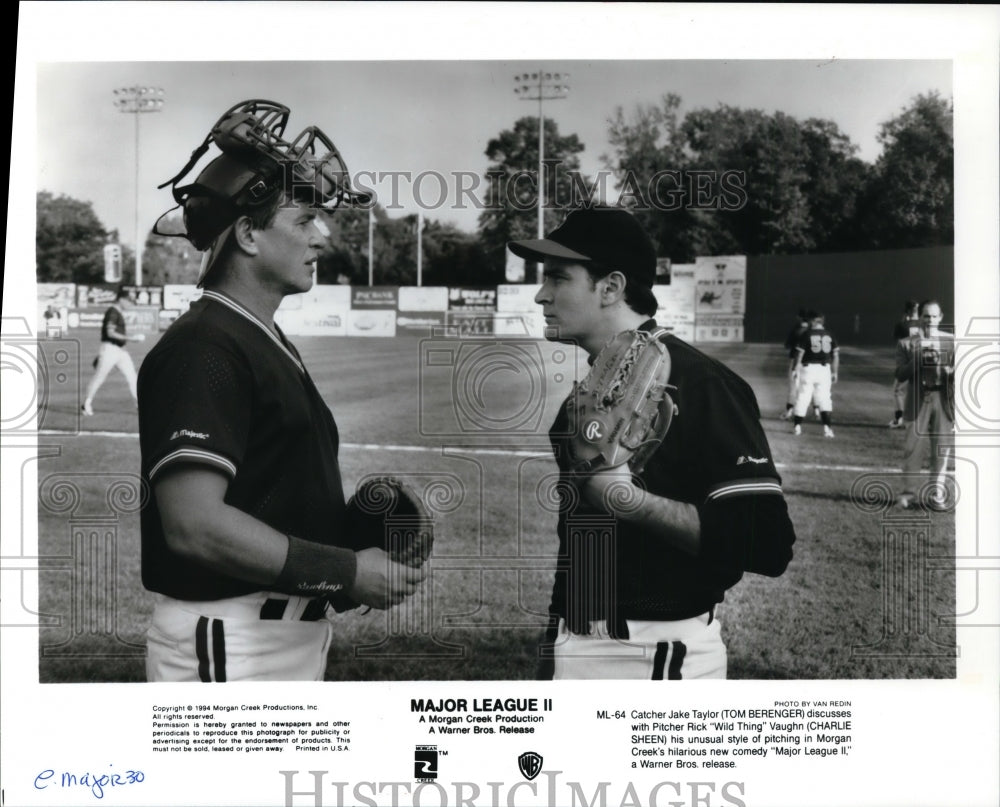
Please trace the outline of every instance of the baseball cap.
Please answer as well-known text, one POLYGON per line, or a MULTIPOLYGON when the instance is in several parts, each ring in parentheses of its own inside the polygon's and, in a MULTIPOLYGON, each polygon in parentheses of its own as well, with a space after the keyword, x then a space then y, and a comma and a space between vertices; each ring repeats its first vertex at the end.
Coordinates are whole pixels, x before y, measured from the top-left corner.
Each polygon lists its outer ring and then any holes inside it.
POLYGON ((551 232, 546 238, 510 241, 507 245, 511 252, 522 258, 539 261, 552 258, 581 263, 595 262, 621 272, 631 281, 650 288, 654 285, 656 274, 656 252, 652 241, 637 220, 625 209, 602 206, 588 206, 571 211, 560 226, 551 232))

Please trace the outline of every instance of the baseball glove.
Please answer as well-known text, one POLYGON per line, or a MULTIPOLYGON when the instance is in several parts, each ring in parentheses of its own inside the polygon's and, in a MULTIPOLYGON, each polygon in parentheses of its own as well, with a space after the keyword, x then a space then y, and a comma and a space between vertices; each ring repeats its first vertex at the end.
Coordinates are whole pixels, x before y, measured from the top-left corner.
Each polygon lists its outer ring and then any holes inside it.
MULTIPOLYGON (((374 547, 383 549, 394 562, 414 567, 420 567, 430 556, 434 538, 432 522, 420 498, 399 479, 390 476, 365 478, 347 503, 345 532, 347 536, 346 547, 358 551, 374 547)), ((355 608, 359 605, 340 591, 329 599, 337 613, 355 608)))
POLYGON ((566 467, 575 473, 587 473, 628 464, 631 471, 637 475, 664 438, 677 411, 669 392, 670 356, 665 345, 649 331, 623 331, 609 341, 596 357, 588 375, 576 384, 566 402, 569 430, 564 446, 566 467))

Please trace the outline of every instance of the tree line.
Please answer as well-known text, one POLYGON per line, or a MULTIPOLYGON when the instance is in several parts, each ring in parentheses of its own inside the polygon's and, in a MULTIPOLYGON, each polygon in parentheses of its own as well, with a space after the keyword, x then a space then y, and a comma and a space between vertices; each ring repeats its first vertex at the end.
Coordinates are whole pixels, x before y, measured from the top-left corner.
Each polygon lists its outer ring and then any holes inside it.
MULTIPOLYGON (((556 227, 567 207, 604 198, 632 209, 653 237, 660 256, 687 263, 700 254, 788 254, 933 246, 953 243, 953 103, 933 93, 917 96, 905 110, 881 124, 877 137, 883 151, 872 165, 857 157, 858 149, 833 121, 812 118, 801 121, 786 114, 723 105, 680 113, 681 97, 667 93, 658 104, 616 109, 607 121, 611 152, 600 156, 603 170, 598 177, 580 174, 580 155, 586 147, 575 134, 562 135, 554 118, 545 118, 545 229, 556 227)), ((538 118, 528 115, 487 142, 485 179, 497 189, 481 212, 475 234, 429 217, 423 221, 421 275, 423 285, 490 285, 505 281, 506 241, 537 235, 538 118)), ((391 218, 382 206, 374 206, 373 255, 369 264, 369 212, 361 209, 341 209, 326 219, 331 234, 318 262, 318 282, 368 284, 370 264, 375 284, 404 285, 417 281, 417 215, 391 218)), ((103 245, 118 235, 105 229, 89 202, 41 190, 37 195, 36 261, 38 281, 93 283, 103 279, 103 245)), ((186 240, 149 234, 143 246, 143 281, 148 284, 193 283, 202 257, 186 240)), ((124 278, 134 278, 134 254, 123 249, 124 278)), ((182 229, 178 214, 164 226, 182 229)))

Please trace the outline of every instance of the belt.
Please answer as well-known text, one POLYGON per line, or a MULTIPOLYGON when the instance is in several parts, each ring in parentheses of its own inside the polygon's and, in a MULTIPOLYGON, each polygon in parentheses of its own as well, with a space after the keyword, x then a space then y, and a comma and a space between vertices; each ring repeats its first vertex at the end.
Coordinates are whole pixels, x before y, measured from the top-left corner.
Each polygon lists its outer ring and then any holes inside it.
MULTIPOLYGON (((290 602, 287 599, 267 598, 260 609, 260 620, 282 620, 290 602)), ((327 606, 327 601, 322 599, 313 599, 308 602, 298 618, 299 621, 318 621, 324 617, 327 606)))
MULTIPOLYGON (((628 626, 626 618, 620 617, 616 620, 608 619, 601 619, 585 621, 580 623, 566 619, 567 628, 570 632, 581 635, 605 634, 616 639, 626 640, 630 638, 628 626)), ((715 605, 704 612, 690 617, 683 617, 675 620, 665 619, 660 620, 637 618, 637 621, 670 623, 671 622, 684 622, 690 619, 696 619, 709 626, 714 620, 715 605)))
POLYGON ((211 601, 198 601, 180 600, 164 595, 158 595, 162 601, 180 609, 200 615, 219 619, 307 621, 318 621, 324 618, 328 601, 324 598, 313 599, 271 592, 258 592, 251 594, 211 601))

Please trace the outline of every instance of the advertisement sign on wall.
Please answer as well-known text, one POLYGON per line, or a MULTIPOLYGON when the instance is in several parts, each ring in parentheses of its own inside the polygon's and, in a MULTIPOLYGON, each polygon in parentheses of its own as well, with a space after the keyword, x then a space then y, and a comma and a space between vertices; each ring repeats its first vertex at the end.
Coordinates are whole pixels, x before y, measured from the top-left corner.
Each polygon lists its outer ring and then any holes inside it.
POLYGON ((37 327, 39 331, 50 337, 57 337, 63 334, 68 325, 68 309, 75 305, 75 284, 69 283, 38 283, 36 292, 37 308, 37 327))
POLYGON ((116 301, 118 286, 100 286, 94 285, 78 284, 76 288, 76 308, 105 307, 116 301))
POLYGON ((346 331, 348 336, 389 337, 396 335, 396 310, 381 310, 353 309, 347 311, 347 326, 346 331))
POLYGON ((187 311, 191 303, 195 300, 200 298, 203 290, 192 284, 167 284, 163 286, 163 308, 177 310, 182 313, 187 311))
POLYGON ((396 319, 397 330, 407 332, 418 332, 428 334, 445 327, 445 311, 437 311, 407 310, 398 312, 396 319))
MULTIPOLYGON (((159 329, 159 306, 148 306, 122 309, 128 333, 144 333, 149 334, 156 333, 159 329)), ((103 312, 99 321, 98 326, 103 320, 103 312)))
POLYGON ((333 309, 324 311, 313 308, 302 310, 297 316, 300 321, 298 333, 302 335, 331 336, 344 336, 347 332, 347 321, 349 309, 345 308, 333 309))
POLYGON ((103 311, 94 309, 73 309, 68 311, 67 323, 69 328, 92 328, 97 329, 102 326, 103 318, 103 311))
POLYGON ((302 295, 304 308, 335 309, 348 309, 351 305, 351 287, 347 285, 333 284, 324 284, 322 285, 314 285, 309 291, 302 295))
POLYGON ((700 256, 696 258, 695 270, 696 292, 696 314, 699 318, 703 314, 744 314, 746 297, 746 256, 700 256))
POLYGON ((533 300, 541 287, 540 284, 519 284, 517 285, 498 285, 497 290, 496 306, 498 312, 531 312, 540 311, 541 307, 533 300))
POLYGON ((652 287, 659 306, 655 316, 658 323, 685 341, 695 341, 695 264, 672 264, 670 274, 670 284, 658 283, 652 287))
POLYGON ((352 291, 350 286, 335 284, 324 284, 322 285, 313 285, 309 291, 284 297, 279 306, 279 311, 295 311, 313 309, 339 309, 351 307, 352 291))
POLYGON ((723 315, 699 315, 695 328, 695 340, 699 342, 743 342, 743 316, 723 315))
POLYGON ((496 287, 450 287, 448 297, 448 307, 450 311, 496 311, 497 291, 496 287))
POLYGON ((448 311, 446 317, 446 329, 449 336, 494 336, 494 312, 458 311, 448 311))
POLYGON ((513 336, 543 338, 545 334, 545 322, 540 310, 533 312, 529 311, 497 313, 494 317, 494 333, 498 336, 513 336))
POLYGON ((285 334, 293 336, 345 336, 347 332, 347 317, 349 309, 342 307, 338 309, 322 310, 313 307, 286 311, 278 310, 275 315, 275 321, 285 334))
POLYGON ((401 312, 428 312, 437 311, 442 312, 448 309, 448 288, 441 286, 405 286, 398 289, 398 307, 401 312))
POLYGON ((382 310, 397 309, 398 305, 398 286, 372 286, 370 287, 351 287, 351 308, 356 309, 378 309, 382 310))
POLYGON ((126 285, 121 287, 130 302, 136 305, 153 306, 157 308, 162 307, 163 303, 163 286, 152 286, 143 285, 141 286, 130 285, 126 285))
POLYGON ((36 294, 38 302, 44 306, 51 305, 57 307, 73 307, 76 303, 76 286, 72 283, 38 283, 36 287, 36 294))

